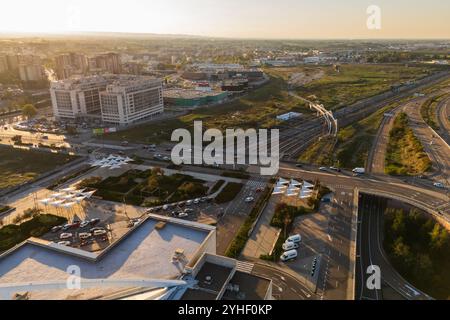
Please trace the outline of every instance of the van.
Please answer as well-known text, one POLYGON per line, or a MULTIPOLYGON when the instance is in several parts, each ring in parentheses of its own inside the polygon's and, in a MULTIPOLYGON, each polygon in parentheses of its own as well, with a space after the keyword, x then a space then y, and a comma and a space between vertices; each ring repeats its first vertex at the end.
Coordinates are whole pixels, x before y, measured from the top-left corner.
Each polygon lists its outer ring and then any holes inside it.
POLYGON ((297 250, 294 249, 294 250, 287 251, 282 254, 280 258, 282 262, 283 261, 284 262, 297 258, 298 255, 297 250))
POLYGON ((300 243, 302 239, 300 235, 298 234, 294 235, 293 235, 287 238, 286 243, 288 242, 299 243, 300 243))
POLYGON ((288 251, 299 248, 299 247, 298 243, 290 242, 285 242, 282 246, 282 248, 284 251, 288 251))

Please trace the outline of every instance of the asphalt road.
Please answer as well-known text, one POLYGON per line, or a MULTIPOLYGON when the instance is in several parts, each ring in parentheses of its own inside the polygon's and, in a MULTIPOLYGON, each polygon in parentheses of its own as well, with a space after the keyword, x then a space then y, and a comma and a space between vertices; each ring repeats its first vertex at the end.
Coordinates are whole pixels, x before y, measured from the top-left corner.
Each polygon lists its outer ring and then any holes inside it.
POLYGON ((446 99, 446 100, 441 101, 438 106, 438 118, 440 129, 440 134, 443 139, 450 145, 450 99, 446 99))
POLYGON ((367 271, 369 267, 374 265, 380 268, 382 282, 396 291, 404 298, 410 300, 430 300, 430 297, 416 289, 403 278, 391 265, 383 249, 383 217, 386 205, 386 200, 382 198, 361 194, 358 216, 357 251, 356 266, 356 299, 363 300, 383 300, 383 295, 382 286, 379 288, 368 288, 367 281, 371 273, 367 271))
POLYGON ((436 134, 423 119, 420 113, 420 105, 414 104, 409 104, 405 107, 405 111, 409 118, 410 122, 410 126, 424 147, 425 151, 430 158, 433 164, 433 173, 431 176, 434 180, 442 183, 448 187, 450 187, 450 148, 442 138, 436 135, 436 134))

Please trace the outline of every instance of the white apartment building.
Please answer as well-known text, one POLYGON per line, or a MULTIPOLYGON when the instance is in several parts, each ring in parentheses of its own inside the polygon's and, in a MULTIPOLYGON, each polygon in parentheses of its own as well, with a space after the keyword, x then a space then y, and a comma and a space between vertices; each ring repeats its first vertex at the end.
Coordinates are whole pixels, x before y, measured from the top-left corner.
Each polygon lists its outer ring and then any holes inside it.
POLYGON ((101 101, 101 112, 103 122, 121 125, 125 125, 137 122, 142 120, 149 119, 164 112, 162 89, 162 80, 147 77, 131 76, 123 76, 113 77, 115 79, 106 87, 106 91, 100 93, 101 101))
POLYGON ((104 76, 94 76, 62 80, 52 82, 50 90, 52 101, 54 115, 56 119, 96 118, 108 123, 120 125, 126 125, 152 117, 164 111, 162 92, 162 80, 147 77, 120 75, 106 75, 104 76))

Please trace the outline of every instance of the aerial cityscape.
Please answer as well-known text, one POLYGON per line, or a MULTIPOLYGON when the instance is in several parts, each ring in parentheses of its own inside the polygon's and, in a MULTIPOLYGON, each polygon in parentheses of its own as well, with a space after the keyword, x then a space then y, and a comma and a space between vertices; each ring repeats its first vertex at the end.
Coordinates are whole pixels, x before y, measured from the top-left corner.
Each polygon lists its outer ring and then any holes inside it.
MULTIPOLYGON (((351 0, 338 5, 338 1, 239 1, 174 0, 164 1, 83 1, 17 1, 4 4, 5 17, 0 22, 0 300, 169 300, 184 303, 178 314, 213 317, 214 309, 190 309, 189 300, 218 301, 225 304, 259 300, 269 303, 258 314, 269 312, 271 301, 354 300, 450 300, 450 34, 450 4, 439 1, 379 1, 375 3, 351 0)), ((243 314, 258 313, 249 307, 243 314)))

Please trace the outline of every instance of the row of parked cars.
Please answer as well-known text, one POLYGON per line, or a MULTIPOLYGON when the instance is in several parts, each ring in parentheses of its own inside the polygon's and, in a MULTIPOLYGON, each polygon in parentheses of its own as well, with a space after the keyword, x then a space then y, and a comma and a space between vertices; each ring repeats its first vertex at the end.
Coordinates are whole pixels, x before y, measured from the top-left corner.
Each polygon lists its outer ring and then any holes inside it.
POLYGON ((153 207, 148 209, 146 213, 155 213, 161 211, 175 210, 171 212, 171 216, 182 218, 187 217, 189 214, 194 212, 194 210, 190 208, 186 208, 183 210, 178 210, 178 211, 175 209, 180 209, 184 207, 188 207, 202 203, 210 202, 214 199, 211 197, 201 197, 203 198, 198 198, 194 199, 171 204, 166 204, 162 206, 153 207))
POLYGON ((81 221, 75 220, 71 223, 66 223, 68 224, 53 227, 51 230, 54 233, 61 231, 66 231, 70 229, 73 229, 84 228, 91 225, 95 225, 99 223, 101 219, 95 218, 93 219, 81 221))
MULTIPOLYGON (((94 227, 89 230, 89 232, 83 232, 78 234, 78 238, 82 246, 89 243, 90 242, 92 242, 94 238, 98 238, 102 240, 103 241, 107 240, 107 231, 105 228, 101 227, 94 227)), ((58 242, 58 244, 63 245, 69 246, 73 243, 70 241, 74 239, 74 234, 69 232, 64 232, 59 235, 59 239, 62 240, 58 242)))
POLYGON ((296 234, 291 236, 287 238, 285 242, 282 246, 282 248, 284 251, 280 258, 281 261, 286 262, 292 260, 293 260, 298 257, 298 252, 297 250, 302 239, 300 235, 296 234))

